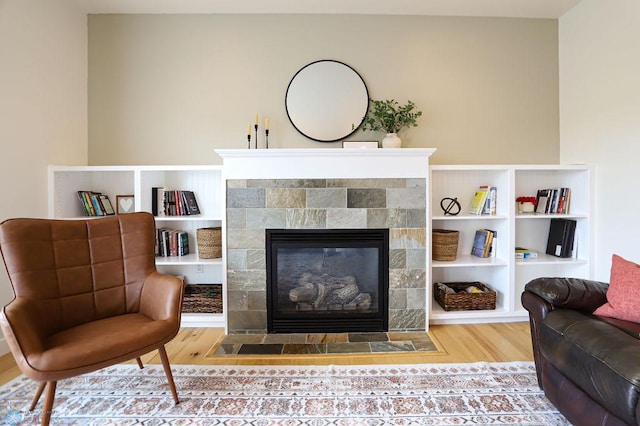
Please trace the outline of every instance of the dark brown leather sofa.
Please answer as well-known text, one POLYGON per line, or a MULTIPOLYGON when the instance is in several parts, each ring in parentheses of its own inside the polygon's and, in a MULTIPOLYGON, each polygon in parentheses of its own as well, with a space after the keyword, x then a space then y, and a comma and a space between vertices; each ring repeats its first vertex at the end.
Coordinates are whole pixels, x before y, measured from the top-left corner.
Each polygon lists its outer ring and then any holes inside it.
POLYGON ((522 295, 522 304, 529 312, 533 349, 539 384, 549 399, 573 425, 640 425, 640 324, 592 315, 595 309, 606 302, 607 283, 574 278, 539 278, 528 282, 522 295))

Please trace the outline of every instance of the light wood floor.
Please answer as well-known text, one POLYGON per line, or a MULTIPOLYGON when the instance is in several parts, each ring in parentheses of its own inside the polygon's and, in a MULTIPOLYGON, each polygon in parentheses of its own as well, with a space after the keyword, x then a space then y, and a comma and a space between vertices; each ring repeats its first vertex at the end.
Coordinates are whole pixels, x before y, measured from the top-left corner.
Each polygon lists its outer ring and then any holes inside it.
MULTIPOLYGON (((529 327, 528 322, 462 325, 431 325, 428 333, 440 351, 436 353, 414 354, 410 353, 374 354, 303 355, 239 356, 212 356, 212 348, 225 336, 222 328, 183 328, 176 337, 166 346, 171 364, 230 365, 317 365, 340 364, 354 365, 364 364, 464 363, 482 361, 504 362, 513 361, 533 361, 529 327)), ((18 376, 20 372, 11 355, 0 356, 0 385, 18 376)), ((154 351, 142 358, 144 363, 160 363, 158 352, 154 351)))

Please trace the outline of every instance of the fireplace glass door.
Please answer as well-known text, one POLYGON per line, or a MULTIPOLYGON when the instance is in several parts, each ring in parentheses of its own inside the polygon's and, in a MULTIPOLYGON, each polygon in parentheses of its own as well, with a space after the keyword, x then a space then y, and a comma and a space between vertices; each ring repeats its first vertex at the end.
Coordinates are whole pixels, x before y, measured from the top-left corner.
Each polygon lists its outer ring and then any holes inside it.
POLYGON ((310 230, 266 229, 267 290, 267 311, 268 333, 372 332, 388 330, 388 229, 310 230))

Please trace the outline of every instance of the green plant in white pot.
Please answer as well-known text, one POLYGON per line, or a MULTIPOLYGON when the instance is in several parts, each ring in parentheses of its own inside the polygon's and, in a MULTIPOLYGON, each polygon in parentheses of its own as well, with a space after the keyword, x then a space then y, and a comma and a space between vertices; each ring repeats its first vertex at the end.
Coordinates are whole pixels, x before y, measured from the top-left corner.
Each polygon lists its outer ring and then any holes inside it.
POLYGON ((371 99, 368 112, 363 122, 362 130, 382 131, 387 134, 382 143, 383 148, 400 148, 402 142, 396 134, 405 127, 417 127, 417 118, 421 116, 422 112, 416 110, 416 106, 411 100, 401 106, 396 100, 377 100, 371 99))

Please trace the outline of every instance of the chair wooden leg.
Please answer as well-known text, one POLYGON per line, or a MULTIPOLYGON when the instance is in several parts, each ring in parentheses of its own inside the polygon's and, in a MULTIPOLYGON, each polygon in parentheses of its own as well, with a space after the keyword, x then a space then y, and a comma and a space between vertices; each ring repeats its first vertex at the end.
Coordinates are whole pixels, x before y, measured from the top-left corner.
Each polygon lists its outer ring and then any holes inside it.
POLYGON ((171 369, 165 347, 161 345, 158 350, 162 363, 167 379, 169 385, 174 399, 175 404, 179 404, 179 400, 171 369))
POLYGON ((41 426, 48 426, 51 418, 53 404, 55 396, 56 389, 57 383, 56 381, 47 382, 47 390, 42 415, 41 426))
POLYGON ((40 382, 37 390, 35 395, 34 396, 31 404, 29 408, 29 411, 33 411, 35 408, 46 386, 46 382, 40 382))
POLYGON ((144 366, 140 357, 137 357, 136 360, 138 365, 141 370, 142 368, 143 370, 144 366))

